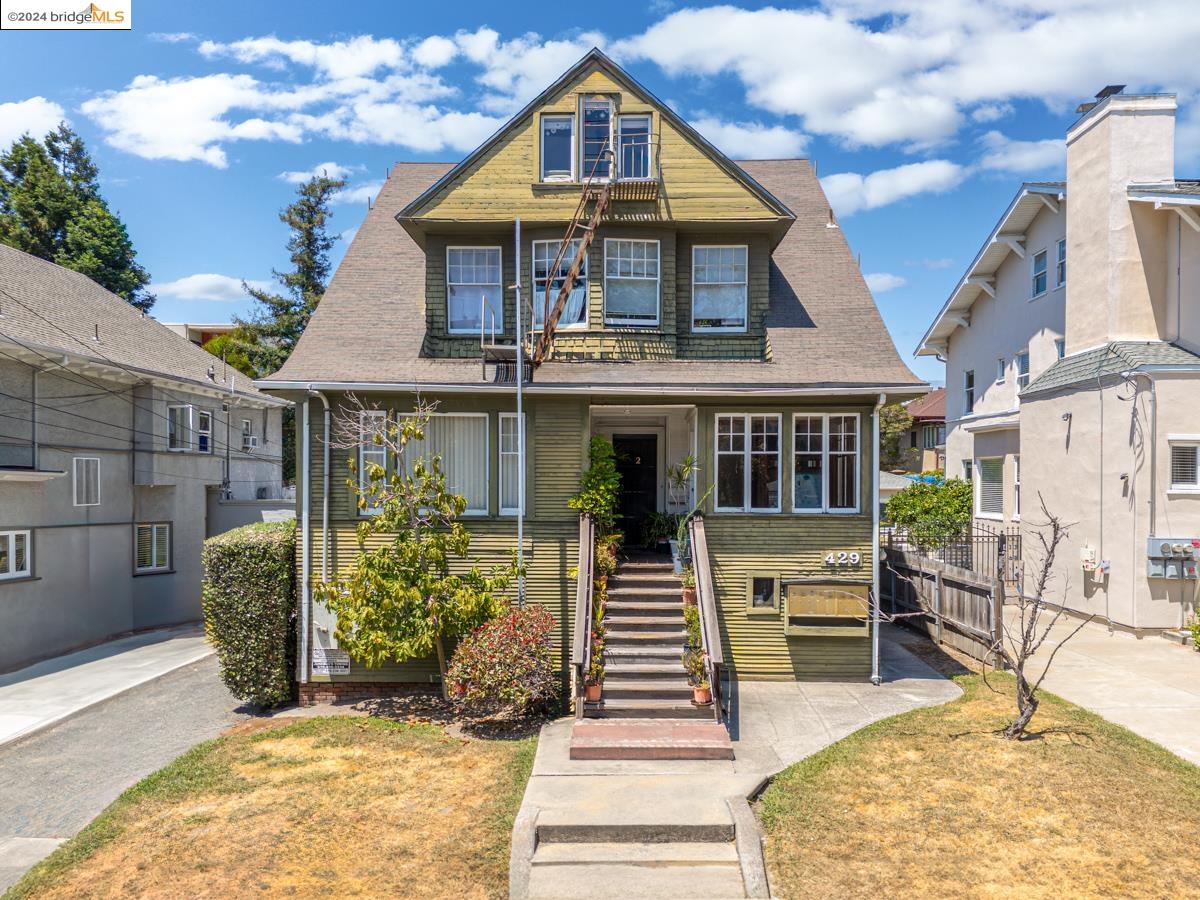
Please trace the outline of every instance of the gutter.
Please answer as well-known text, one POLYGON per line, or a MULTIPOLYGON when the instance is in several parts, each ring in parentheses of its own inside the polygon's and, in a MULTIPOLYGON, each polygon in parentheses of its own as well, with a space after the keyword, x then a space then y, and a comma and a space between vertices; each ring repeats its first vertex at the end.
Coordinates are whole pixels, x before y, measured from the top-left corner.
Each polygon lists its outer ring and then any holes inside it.
MULTIPOLYGON (((553 395, 672 396, 725 397, 769 396, 774 397, 822 397, 839 398, 847 396, 878 397, 882 388, 890 390, 895 394, 917 396, 930 390, 927 383, 900 383, 852 386, 808 388, 784 386, 754 386, 743 388, 712 388, 688 385, 540 385, 535 382, 525 386, 524 390, 529 394, 553 395)), ((329 391, 439 393, 488 393, 507 394, 510 386, 478 383, 355 382, 351 381, 315 382, 262 380, 254 382, 261 390, 329 391)))
POLYGON ((872 593, 874 600, 872 607, 872 634, 871 641, 872 669, 871 682, 878 687, 882 682, 880 662, 881 589, 879 568, 880 542, 880 479, 879 475, 880 429, 880 411, 887 401, 887 394, 880 392, 872 414, 873 460, 872 497, 872 532, 873 536, 872 569, 872 593))

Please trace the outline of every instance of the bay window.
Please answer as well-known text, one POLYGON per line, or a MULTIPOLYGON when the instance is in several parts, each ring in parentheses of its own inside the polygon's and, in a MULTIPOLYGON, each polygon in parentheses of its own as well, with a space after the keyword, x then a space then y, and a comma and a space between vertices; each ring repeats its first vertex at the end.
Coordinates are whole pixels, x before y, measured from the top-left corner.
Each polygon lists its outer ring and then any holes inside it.
POLYGON ((716 416, 716 511, 775 512, 780 511, 780 416, 776 414, 757 415, 734 414, 716 416))
POLYGON ((424 459, 427 464, 435 457, 440 457, 440 468, 446 479, 446 488, 449 492, 464 497, 467 505, 466 514, 485 516, 488 512, 488 417, 486 413, 434 413, 424 427, 424 440, 408 442, 405 453, 405 466, 411 460, 424 459))
POLYGON ((657 325, 659 320, 659 242, 655 240, 606 239, 604 248, 605 260, 604 287, 605 301, 605 322, 612 324, 641 325, 657 325))
POLYGON ((481 328, 502 332, 504 327, 503 316, 503 294, 501 282, 501 247, 448 247, 447 252, 447 326, 450 334, 478 334, 481 328))
POLYGON ((794 460, 793 507, 795 512, 824 512, 855 513, 859 511, 860 451, 859 414, 812 414, 800 413, 793 417, 794 460))
POLYGON ((747 246, 693 246, 692 287, 693 298, 692 327, 694 331, 745 331, 747 322, 747 246))
MULTIPOLYGON (((543 328, 547 311, 552 308, 565 281, 568 270, 579 250, 581 240, 575 239, 570 242, 556 271, 550 272, 562 242, 557 241, 534 241, 532 245, 533 273, 533 323, 535 328, 543 328), (549 302, 546 298, 547 282, 550 287, 549 302)), ((558 323, 559 327, 586 326, 588 289, 587 270, 587 259, 586 254, 579 275, 575 280, 558 323)))

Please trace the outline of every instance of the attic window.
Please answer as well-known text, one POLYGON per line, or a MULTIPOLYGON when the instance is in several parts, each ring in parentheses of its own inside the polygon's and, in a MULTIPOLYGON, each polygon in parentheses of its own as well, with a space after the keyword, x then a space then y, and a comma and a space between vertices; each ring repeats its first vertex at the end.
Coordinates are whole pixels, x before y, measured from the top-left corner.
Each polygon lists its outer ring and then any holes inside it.
POLYGON ((611 98, 596 96, 585 98, 582 102, 583 123, 582 128, 582 179, 593 177, 600 179, 607 179, 611 176, 613 111, 611 98))
POLYGON ((569 115, 555 115, 541 117, 541 178, 542 182, 570 181, 574 180, 573 162, 574 158, 574 117, 569 115))

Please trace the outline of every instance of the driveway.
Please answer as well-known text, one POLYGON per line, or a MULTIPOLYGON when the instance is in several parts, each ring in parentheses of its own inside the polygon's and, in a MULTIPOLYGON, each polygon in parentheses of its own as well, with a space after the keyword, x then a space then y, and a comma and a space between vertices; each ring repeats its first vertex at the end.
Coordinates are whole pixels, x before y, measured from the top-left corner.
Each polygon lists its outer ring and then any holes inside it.
MULTIPOLYGON (((1046 689, 1163 746, 1187 760, 1200 765, 1200 652, 1151 636, 1140 640, 1120 632, 1110 633, 1104 625, 1089 623, 1059 649, 1043 684, 1046 689)), ((1031 672, 1036 676, 1055 647, 1063 643, 1079 622, 1063 617, 1057 624, 1034 660, 1031 672)), ((1013 609, 1005 611, 1012 627, 1013 609)))
POLYGON ((67 838, 72 837, 127 788, 198 743, 215 736, 246 717, 220 681, 216 658, 212 655, 112 697, 42 731, 0 746, 0 892, 13 883, 29 868, 67 838))

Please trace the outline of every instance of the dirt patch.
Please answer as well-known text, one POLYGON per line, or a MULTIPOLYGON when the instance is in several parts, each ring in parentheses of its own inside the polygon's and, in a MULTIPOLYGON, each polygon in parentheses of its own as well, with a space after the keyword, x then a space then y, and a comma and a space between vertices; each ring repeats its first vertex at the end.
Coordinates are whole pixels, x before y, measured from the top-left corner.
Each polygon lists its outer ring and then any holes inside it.
POLYGON ((475 715, 465 711, 452 702, 433 695, 414 695, 389 698, 364 700, 354 705, 355 711, 362 711, 371 716, 414 725, 431 725, 440 727, 453 736, 469 739, 490 740, 522 740, 536 735, 547 719, 534 717, 516 718, 505 716, 475 715))
POLYGON ((255 720, 244 729, 195 750, 133 789, 84 832, 28 875, 16 895, 43 898, 108 897, 367 897, 478 898, 507 896, 507 867, 511 826, 532 762, 534 741, 463 741, 432 727, 367 718, 332 717, 298 720, 255 720))
POLYGON ((757 806, 766 834, 767 858, 774 891, 784 897, 973 897, 1192 896, 1200 879, 1194 836, 1200 829, 1200 770, 1150 742, 1058 698, 1046 695, 1034 724, 1034 738, 1015 744, 996 735, 1014 713, 1011 677, 988 674, 997 694, 973 674, 956 677, 965 694, 958 701, 876 723, 779 775, 757 806))

